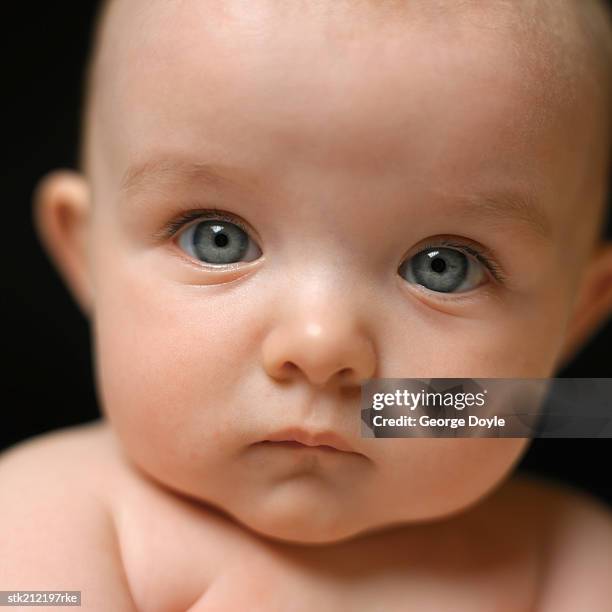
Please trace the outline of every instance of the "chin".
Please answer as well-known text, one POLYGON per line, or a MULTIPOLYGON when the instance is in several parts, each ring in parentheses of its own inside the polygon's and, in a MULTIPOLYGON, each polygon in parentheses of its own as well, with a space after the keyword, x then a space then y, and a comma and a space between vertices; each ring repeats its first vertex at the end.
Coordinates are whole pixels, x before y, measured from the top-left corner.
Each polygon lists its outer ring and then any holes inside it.
POLYGON ((279 508, 270 508, 257 510, 252 507, 239 514, 233 513, 234 518, 246 528, 261 536, 288 544, 313 545, 333 544, 353 537, 365 530, 366 526, 360 527, 353 524, 345 513, 333 514, 325 511, 322 503, 321 510, 315 511, 297 508, 293 511, 283 510, 279 508))
POLYGON ((275 525, 261 524, 252 524, 244 524, 248 528, 259 535, 269 539, 278 541, 283 543, 299 545, 328 545, 338 543, 353 538, 362 532, 343 529, 328 529, 322 528, 318 525, 274 524, 275 525))

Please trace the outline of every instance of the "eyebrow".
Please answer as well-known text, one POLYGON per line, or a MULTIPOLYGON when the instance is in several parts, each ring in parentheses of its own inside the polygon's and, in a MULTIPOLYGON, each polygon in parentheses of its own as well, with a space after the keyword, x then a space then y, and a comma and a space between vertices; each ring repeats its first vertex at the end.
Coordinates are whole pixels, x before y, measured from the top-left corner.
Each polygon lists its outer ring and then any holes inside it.
MULTIPOLYGON (((166 182, 199 182, 214 188, 230 187, 255 189, 256 182, 252 179, 238 178, 239 170, 234 167, 165 156, 149 159, 129 167, 122 178, 120 189, 124 192, 150 189, 166 182)), ((535 198, 521 190, 506 189, 489 192, 481 192, 457 194, 448 192, 434 191, 435 196, 450 202, 454 213, 459 216, 478 219, 484 218, 502 221, 515 221, 523 224, 544 239, 550 239, 552 235, 551 220, 535 198)))
POLYGON ((468 194, 453 195, 445 194, 447 198, 452 200, 453 206, 458 214, 476 218, 484 217, 502 222, 507 221, 513 221, 521 223, 543 239, 552 239, 552 226, 550 217, 540 204, 538 200, 529 193, 525 193, 521 190, 505 189, 491 192, 479 192, 468 194))
POLYGON ((120 185, 120 190, 125 193, 153 188, 161 184, 171 182, 197 182, 206 184, 211 187, 221 188, 231 186, 235 188, 255 187, 253 181, 238 180, 231 174, 236 174, 237 170, 220 164, 214 164, 167 157, 160 157, 146 160, 129 167, 123 176, 120 185))

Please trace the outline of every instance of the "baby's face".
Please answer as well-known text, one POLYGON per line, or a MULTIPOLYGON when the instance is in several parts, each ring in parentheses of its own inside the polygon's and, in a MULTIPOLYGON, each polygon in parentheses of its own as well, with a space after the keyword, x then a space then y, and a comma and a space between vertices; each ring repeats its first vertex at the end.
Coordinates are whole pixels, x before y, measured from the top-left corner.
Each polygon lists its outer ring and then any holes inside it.
POLYGON ((298 9, 276 2, 118 2, 111 13, 104 82, 97 94, 91 163, 94 208, 89 239, 94 296, 93 323, 97 374, 103 409, 130 457, 148 474, 171 488, 218 506, 261 534, 301 542, 329 542, 391 523, 442 517, 476 502, 506 475, 526 445, 523 439, 369 439, 360 437, 360 382, 375 377, 546 377, 554 373, 578 279, 580 247, 593 229, 587 221, 577 229, 571 221, 577 194, 585 191, 587 165, 575 163, 591 138, 595 118, 580 117, 571 97, 573 82, 558 84, 514 29, 511 16, 475 10, 464 16, 447 9, 408 9, 402 18, 385 15, 383 9, 349 8, 333 3, 305 3, 298 9), (261 442, 289 428, 336 432, 354 452, 276 446, 261 442), (586 128, 567 132, 563 126, 581 120, 586 128))

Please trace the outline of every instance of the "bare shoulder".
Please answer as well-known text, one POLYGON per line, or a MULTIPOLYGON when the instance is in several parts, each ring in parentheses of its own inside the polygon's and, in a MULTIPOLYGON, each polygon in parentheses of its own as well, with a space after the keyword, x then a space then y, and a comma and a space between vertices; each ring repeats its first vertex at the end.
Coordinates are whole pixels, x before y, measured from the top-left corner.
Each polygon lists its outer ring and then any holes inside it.
POLYGON ((0 454, 0 478, 4 486, 11 486, 9 499, 40 500, 43 504, 47 500, 63 500, 69 506, 77 499, 89 497, 101 501, 108 472, 116 467, 117 461, 113 459, 110 443, 110 434, 108 426, 104 421, 98 420, 87 423, 55 430, 29 438, 10 447, 0 454))
POLYGON ((0 588, 28 590, 76 590, 82 592, 82 605, 91 610, 134 610, 121 562, 113 522, 104 501, 104 470, 100 469, 107 458, 106 428, 102 420, 47 433, 18 443, 0 454, 0 490, 3 494, 0 509, 0 588))
POLYGON ((85 446, 108 436, 108 424, 101 419, 54 430, 28 438, 9 447, 0 454, 0 465, 4 465, 8 460, 18 456, 23 459, 32 454, 39 454, 51 451, 49 458, 59 458, 71 454, 76 448, 85 446))
POLYGON ((524 534, 539 541, 541 563, 540 596, 538 612, 586 610, 612 612, 612 511, 606 504, 587 493, 567 485, 555 483, 532 476, 521 475, 512 479, 499 494, 499 499, 507 502, 506 507, 524 524, 528 524, 524 534))

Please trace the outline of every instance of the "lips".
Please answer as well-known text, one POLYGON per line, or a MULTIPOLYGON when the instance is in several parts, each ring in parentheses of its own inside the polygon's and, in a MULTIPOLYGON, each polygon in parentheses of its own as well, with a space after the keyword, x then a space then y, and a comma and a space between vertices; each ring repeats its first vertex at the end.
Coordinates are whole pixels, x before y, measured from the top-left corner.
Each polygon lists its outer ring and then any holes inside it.
POLYGON ((303 429, 295 428, 290 428, 278 432, 267 437, 263 442, 293 442, 310 447, 322 447, 322 449, 333 450, 345 452, 354 452, 348 443, 339 435, 332 431, 327 431, 311 432, 303 429))

